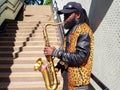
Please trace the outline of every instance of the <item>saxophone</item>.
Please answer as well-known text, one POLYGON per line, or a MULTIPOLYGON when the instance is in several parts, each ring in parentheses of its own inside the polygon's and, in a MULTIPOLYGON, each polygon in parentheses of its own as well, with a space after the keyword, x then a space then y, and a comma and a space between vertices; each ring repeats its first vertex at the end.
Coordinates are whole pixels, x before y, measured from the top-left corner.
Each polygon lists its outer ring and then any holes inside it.
MULTIPOLYGON (((42 73, 45 83, 45 87, 46 85, 47 90, 56 90, 59 84, 60 84, 57 78, 57 74, 56 74, 53 61, 53 57, 51 56, 45 56, 48 62, 48 65, 44 64, 41 58, 39 58, 36 62, 34 66, 34 70, 38 70, 42 73)), ((45 46, 48 46, 49 48, 50 44, 47 33, 47 28, 46 30, 47 26, 51 26, 49 25, 54 26, 65 24, 63 23, 65 22, 61 22, 59 23, 51 23, 47 24, 44 26, 43 27, 43 34, 45 42, 45 46)))

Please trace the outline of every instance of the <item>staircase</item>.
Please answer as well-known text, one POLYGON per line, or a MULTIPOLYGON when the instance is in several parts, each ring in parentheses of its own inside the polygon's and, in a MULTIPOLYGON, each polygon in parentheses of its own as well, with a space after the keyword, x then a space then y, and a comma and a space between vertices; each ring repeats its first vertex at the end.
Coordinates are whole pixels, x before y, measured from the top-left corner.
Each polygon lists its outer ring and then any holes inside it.
MULTIPOLYGON (((44 44, 45 43, 44 40, 42 30, 43 30, 42 27, 45 23, 54 22, 54 21, 51 8, 48 4, 47 6, 43 5, 44 6, 26 6, 24 13, 24 17, 23 21, 9 21, 6 26, 6 32, 2 33, 0 33, 0 90, 46 90, 45 85, 42 74, 38 71, 34 71, 34 65, 37 59, 41 57, 44 63, 48 63, 45 61, 47 61, 45 57, 43 52, 44 44)), ((53 45, 57 47, 57 48, 60 46, 61 42, 60 38, 60 34, 57 25, 56 27, 50 26, 48 29, 48 34, 51 46, 53 45)), ((62 79, 60 73, 60 71, 57 76, 60 81, 60 84, 57 90, 61 90, 62 86, 62 79)), ((55 58, 54 63, 56 64, 58 60, 59 59, 55 58)))

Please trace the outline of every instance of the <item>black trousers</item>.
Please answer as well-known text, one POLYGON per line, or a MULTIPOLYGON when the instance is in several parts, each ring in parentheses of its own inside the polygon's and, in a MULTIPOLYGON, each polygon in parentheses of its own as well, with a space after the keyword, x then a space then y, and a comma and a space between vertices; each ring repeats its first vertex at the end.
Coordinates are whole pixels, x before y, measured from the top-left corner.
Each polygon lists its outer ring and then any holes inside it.
POLYGON ((85 86, 75 87, 75 90, 89 90, 88 87, 88 85, 85 86))

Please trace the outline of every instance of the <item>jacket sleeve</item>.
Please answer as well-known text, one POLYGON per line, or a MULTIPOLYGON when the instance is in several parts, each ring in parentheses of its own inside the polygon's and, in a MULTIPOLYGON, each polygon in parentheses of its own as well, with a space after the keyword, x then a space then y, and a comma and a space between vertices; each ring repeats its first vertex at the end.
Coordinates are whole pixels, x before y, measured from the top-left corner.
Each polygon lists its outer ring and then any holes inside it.
POLYGON ((67 53, 62 50, 59 50, 55 49, 53 53, 53 56, 57 57, 64 61, 66 63, 71 66, 75 66, 83 63, 88 57, 90 50, 90 38, 88 34, 87 33, 83 33, 79 35, 81 36, 78 37, 76 48, 76 51, 72 53, 68 52, 67 53))

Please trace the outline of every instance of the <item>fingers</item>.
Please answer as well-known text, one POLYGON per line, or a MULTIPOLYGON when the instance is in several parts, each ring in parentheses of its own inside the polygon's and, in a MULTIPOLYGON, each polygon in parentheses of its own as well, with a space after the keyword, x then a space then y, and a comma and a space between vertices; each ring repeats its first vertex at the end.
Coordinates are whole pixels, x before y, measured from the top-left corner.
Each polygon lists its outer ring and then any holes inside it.
POLYGON ((45 47, 44 50, 44 54, 47 55, 52 55, 52 53, 55 47, 45 47))
POLYGON ((57 69, 59 68, 55 68, 55 70, 56 74, 57 74, 59 70, 57 69))
POLYGON ((44 51, 44 54, 47 55, 47 53, 48 52, 44 51))
POLYGON ((45 47, 44 50, 44 54, 47 55, 49 50, 49 47, 45 47))
POLYGON ((55 47, 53 46, 50 48, 55 49, 55 47))
POLYGON ((48 55, 47 50, 44 50, 44 54, 47 55, 48 55))
POLYGON ((58 72, 59 71, 58 68, 55 68, 55 72, 58 72))

